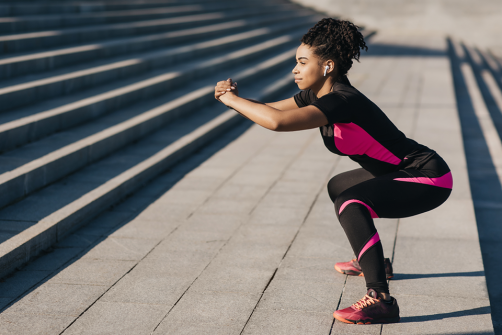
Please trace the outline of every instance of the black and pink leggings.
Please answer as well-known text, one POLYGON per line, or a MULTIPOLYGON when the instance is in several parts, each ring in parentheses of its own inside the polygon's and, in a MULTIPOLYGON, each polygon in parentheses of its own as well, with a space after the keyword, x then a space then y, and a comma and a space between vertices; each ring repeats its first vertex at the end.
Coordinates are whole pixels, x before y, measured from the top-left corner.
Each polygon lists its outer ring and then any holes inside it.
POLYGON ((361 168, 336 175, 328 182, 328 189, 329 195, 335 206, 337 216, 347 236, 365 277, 367 288, 373 288, 378 292, 389 293, 384 266, 384 256, 381 242, 372 218, 401 218, 413 216, 434 209, 446 201, 451 192, 453 182, 451 173, 447 165, 439 155, 435 154, 421 169, 405 169, 384 175, 375 177, 369 172, 361 168))

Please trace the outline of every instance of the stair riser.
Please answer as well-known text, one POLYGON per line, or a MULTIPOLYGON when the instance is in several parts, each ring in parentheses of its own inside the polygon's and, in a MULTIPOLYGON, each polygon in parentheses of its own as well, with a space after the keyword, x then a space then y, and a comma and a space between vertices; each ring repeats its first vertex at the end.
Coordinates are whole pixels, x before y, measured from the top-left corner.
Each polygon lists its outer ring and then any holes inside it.
POLYGON ((116 14, 107 16, 102 13, 63 16, 59 15, 49 16, 40 16, 35 18, 25 17, 21 17, 12 22, 0 22, 0 33, 9 34, 19 33, 31 31, 38 31, 52 29, 59 29, 90 25, 107 24, 158 19, 181 16, 198 14, 222 10, 235 9, 243 6, 233 1, 225 0, 215 3, 201 4, 191 5, 181 4, 175 7, 157 8, 138 10, 136 14, 130 13, 134 11, 127 11, 121 15, 116 14))
MULTIPOLYGON (((233 127, 244 120, 240 115, 236 114, 209 129, 199 136, 192 139, 187 143, 167 156, 145 167, 123 182, 102 195, 98 193, 84 205, 67 214, 63 213, 55 218, 38 223, 36 233, 28 232, 13 243, 5 246, 0 252, 0 278, 4 277, 55 243, 82 226, 103 211, 135 191, 146 183, 165 171, 172 166, 195 151, 226 132, 233 127)), ((280 87, 266 95, 257 98, 263 100, 274 100, 275 96, 287 88, 292 88, 293 84, 288 84, 287 87, 280 87)))
MULTIPOLYGON (((173 113, 168 111, 159 116, 146 120, 141 124, 127 129, 117 134, 109 136, 98 143, 90 144, 77 151, 69 153, 51 162, 32 169, 0 184, 0 208, 9 205, 34 192, 99 159, 157 129, 166 123, 178 117, 180 112, 176 109, 173 113)), ((166 92, 169 88, 179 86, 196 78, 197 69, 190 74, 183 74, 174 86, 172 82, 166 88, 167 83, 160 83, 154 86, 158 93, 166 92)), ((244 84, 259 78, 265 74, 288 65, 283 62, 266 68, 254 71, 241 80, 244 84)), ((181 110, 184 116, 215 98, 212 90, 193 103, 196 105, 185 105, 181 110)), ((231 63, 240 63, 258 56, 253 54, 236 59, 231 63)), ((216 66, 212 68, 204 68, 205 76, 218 71, 216 66)), ((273 52, 269 48, 260 52, 273 52)), ((226 61, 223 65, 230 66, 230 61, 226 61)), ((278 48, 277 44, 273 49, 278 48)))
POLYGON ((32 3, 26 1, 18 3, 13 3, 14 1, 10 0, 11 4, 0 4, 0 16, 21 16, 28 15, 61 14, 93 13, 97 12, 140 9, 177 6, 185 4, 207 3, 213 0, 194 0, 172 1, 127 1, 110 3, 99 1, 71 4, 73 3, 64 3, 58 4, 55 2, 44 3, 40 4, 32 3))
MULTIPOLYGON (((230 66, 244 63, 273 52, 276 49, 285 47, 289 42, 285 44, 278 44, 271 48, 260 50, 254 53, 235 59, 217 63, 203 69, 196 68, 180 74, 176 76, 154 84, 125 93, 119 93, 111 97, 106 97, 98 101, 90 102, 76 108, 73 107, 69 110, 37 122, 24 125, 6 131, 0 132, 0 151, 6 151, 18 146, 35 140, 61 130, 66 129, 95 118, 99 116, 128 106, 139 101, 155 97, 192 80, 207 76, 230 66)), ((292 46, 298 42, 292 42, 292 46)))
POLYGON ((92 73, 47 84, 27 88, 0 95, 0 112, 9 110, 60 96, 71 94, 87 88, 94 87, 114 81, 142 74, 152 70, 162 68, 171 64, 177 61, 184 61, 211 54, 220 51, 225 48, 234 48, 275 36, 287 29, 272 32, 270 35, 261 34, 261 35, 233 41, 223 44, 209 46, 203 49, 187 50, 177 53, 153 55, 147 56, 137 63, 101 71, 97 73, 92 73))
POLYGON ((32 50, 36 50, 68 44, 86 43, 106 39, 118 38, 143 34, 150 34, 187 28, 191 28, 220 23, 239 18, 243 18, 261 14, 265 14, 273 10, 272 8, 263 7, 259 8, 248 9, 244 11, 239 10, 235 10, 206 14, 202 14, 198 17, 189 21, 171 22, 175 19, 165 19, 169 22, 156 22, 150 25, 133 26, 132 24, 122 24, 117 28, 101 29, 83 30, 77 29, 69 31, 64 31, 60 34, 51 34, 48 36, 38 36, 22 38, 8 39, 0 37, 0 53, 8 53, 32 50))
MULTIPOLYGON (((6 79, 28 74, 47 71, 92 60, 106 58, 134 52, 146 51, 150 49, 189 42, 194 43, 204 39, 220 36, 228 33, 229 29, 234 33, 238 33, 272 23, 277 23, 296 18, 289 12, 279 13, 262 20, 249 20, 245 22, 234 21, 234 24, 220 24, 221 28, 217 29, 209 29, 205 30, 200 28, 197 32, 189 35, 185 34, 180 34, 166 33, 159 35, 149 36, 138 38, 132 40, 120 41, 112 43, 105 43, 70 53, 51 55, 27 60, 13 61, 8 63, 0 64, 0 79, 6 79)), ((304 20, 300 15, 295 19, 304 20)))

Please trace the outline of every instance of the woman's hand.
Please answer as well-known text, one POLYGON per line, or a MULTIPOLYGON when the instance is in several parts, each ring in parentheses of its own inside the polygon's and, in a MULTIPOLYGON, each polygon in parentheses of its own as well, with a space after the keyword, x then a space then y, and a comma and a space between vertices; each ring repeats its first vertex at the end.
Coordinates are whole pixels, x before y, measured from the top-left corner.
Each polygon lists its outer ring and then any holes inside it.
POLYGON ((238 95, 237 82, 233 83, 231 78, 229 78, 225 81, 219 81, 215 87, 215 97, 218 101, 222 102, 224 102, 220 100, 221 97, 228 92, 228 93, 235 94, 237 97, 238 95))

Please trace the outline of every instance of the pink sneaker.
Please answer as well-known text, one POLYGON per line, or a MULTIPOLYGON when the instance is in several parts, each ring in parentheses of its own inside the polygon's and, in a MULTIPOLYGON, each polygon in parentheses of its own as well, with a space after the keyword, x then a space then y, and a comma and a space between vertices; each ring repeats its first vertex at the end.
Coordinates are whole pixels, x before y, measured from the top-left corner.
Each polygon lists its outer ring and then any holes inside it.
MULTIPOLYGON (((336 263, 334 267, 336 271, 337 271, 343 274, 357 276, 364 276, 361 267, 356 259, 352 259, 351 261, 347 262, 340 262, 336 263)), ((393 278, 393 271, 392 264, 389 258, 384 258, 385 270, 386 274, 386 278, 389 279, 393 278)))
POLYGON ((391 301, 387 302, 378 297, 378 293, 372 289, 369 289, 363 298, 349 307, 344 309, 335 311, 333 315, 335 319, 345 323, 354 324, 364 324, 387 323, 395 323, 400 321, 399 311, 399 307, 395 298, 391 297, 391 301))

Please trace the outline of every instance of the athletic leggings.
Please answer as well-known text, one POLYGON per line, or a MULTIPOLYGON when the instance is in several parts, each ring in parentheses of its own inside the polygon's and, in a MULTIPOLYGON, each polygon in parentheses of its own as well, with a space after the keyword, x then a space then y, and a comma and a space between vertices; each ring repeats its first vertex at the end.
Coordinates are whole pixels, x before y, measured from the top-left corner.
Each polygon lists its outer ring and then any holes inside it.
POLYGON ((372 288, 378 292, 389 293, 385 271, 382 245, 372 218, 401 218, 408 217, 429 211, 437 207, 447 200, 451 192, 452 184, 452 178, 451 173, 447 165, 439 155, 435 154, 425 165, 418 169, 405 169, 376 177, 366 170, 361 168, 336 175, 328 183, 329 196, 334 203, 337 216, 347 236, 365 277, 367 288, 372 288))

